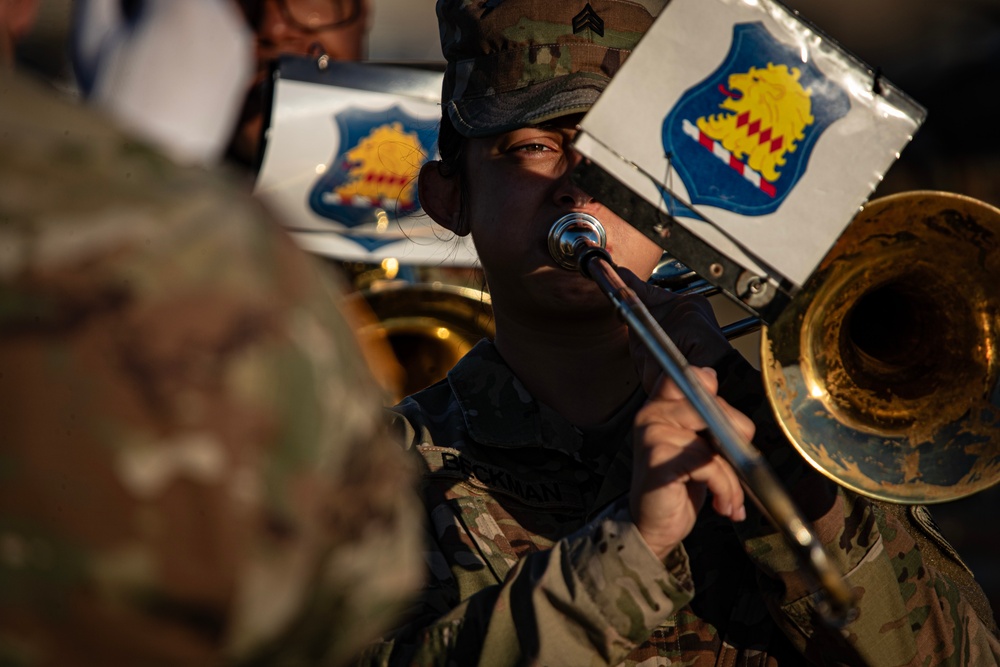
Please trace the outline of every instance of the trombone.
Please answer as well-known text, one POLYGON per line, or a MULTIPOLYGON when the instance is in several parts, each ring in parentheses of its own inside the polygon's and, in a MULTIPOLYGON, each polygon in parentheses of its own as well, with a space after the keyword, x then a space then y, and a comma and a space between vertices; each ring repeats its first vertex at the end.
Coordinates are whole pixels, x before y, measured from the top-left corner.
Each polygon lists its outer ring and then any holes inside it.
MULTIPOLYGON (((861 494, 893 503, 920 504, 955 500, 1000 482, 1000 279, 1000 210, 974 199, 937 192, 913 192, 875 200, 864 207, 790 304, 762 330, 762 369, 769 401, 788 439, 812 466, 834 481, 861 494), (965 300, 942 301, 940 293, 966 294, 965 300)), ((838 624, 850 619, 853 597, 817 538, 758 451, 736 431, 690 369, 686 360, 634 293, 621 281, 605 248, 604 226, 593 216, 573 212, 555 221, 548 236, 549 250, 556 262, 595 281, 630 327, 705 420, 721 454, 735 469, 752 499, 783 535, 826 593, 826 617, 838 624)))

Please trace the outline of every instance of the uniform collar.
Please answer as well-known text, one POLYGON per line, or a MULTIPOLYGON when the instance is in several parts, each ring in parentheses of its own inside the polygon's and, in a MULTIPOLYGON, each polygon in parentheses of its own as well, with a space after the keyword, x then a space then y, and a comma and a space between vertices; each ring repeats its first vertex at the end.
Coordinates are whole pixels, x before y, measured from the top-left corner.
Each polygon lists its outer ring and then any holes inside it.
POLYGON ((539 447, 562 452, 590 467, 605 470, 614 452, 607 451, 606 437, 618 439, 629 429, 635 411, 645 397, 640 391, 630 399, 607 424, 585 431, 578 428, 547 406, 537 401, 510 369, 491 341, 483 340, 464 356, 448 374, 448 382, 462 411, 469 434, 477 443, 504 448, 539 447))

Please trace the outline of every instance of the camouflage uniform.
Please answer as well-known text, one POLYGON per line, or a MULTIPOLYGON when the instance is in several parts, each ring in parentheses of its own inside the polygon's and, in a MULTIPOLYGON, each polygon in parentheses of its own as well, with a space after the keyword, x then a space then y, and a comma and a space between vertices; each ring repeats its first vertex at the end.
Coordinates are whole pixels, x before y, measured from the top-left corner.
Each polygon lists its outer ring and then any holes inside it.
POLYGON ((0 591, 0 665, 340 664, 387 625, 420 583, 420 525, 408 487, 412 474, 385 433, 380 388, 374 383, 344 315, 336 307, 334 286, 248 197, 216 174, 180 168, 122 135, 86 109, 67 104, 15 73, 0 72, 0 591))
POLYGON ((849 643, 815 619, 821 595, 808 587, 782 537, 749 505, 749 520, 734 525, 706 505, 691 535, 661 564, 644 543, 629 516, 626 499, 631 478, 631 425, 646 396, 639 391, 607 425, 580 431, 529 395, 489 342, 483 341, 452 370, 447 379, 397 405, 398 423, 425 464, 424 504, 431 525, 430 584, 410 624, 369 651, 371 664, 463 665, 795 665, 809 663, 859 665, 859 651, 871 665, 992 665, 1000 663, 1000 646, 988 605, 980 618, 959 586, 926 558, 901 518, 824 481, 783 441, 770 415, 757 373, 735 350, 692 361, 713 365, 719 373, 722 396, 754 418, 769 458, 808 517, 858 599, 858 617, 843 629, 849 643))

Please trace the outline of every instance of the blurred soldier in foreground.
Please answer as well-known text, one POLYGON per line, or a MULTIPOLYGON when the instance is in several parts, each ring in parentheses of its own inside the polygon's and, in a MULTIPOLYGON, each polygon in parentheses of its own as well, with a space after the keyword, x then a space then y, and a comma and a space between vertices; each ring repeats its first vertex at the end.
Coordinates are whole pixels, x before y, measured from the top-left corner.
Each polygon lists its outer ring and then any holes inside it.
POLYGON ((419 582, 418 530, 408 490, 410 475, 381 427, 381 390, 373 380, 330 281, 239 188, 204 170, 180 168, 89 110, 72 104, 11 68, 11 40, 30 26, 36 0, 1 0, 0 5, 0 295, 0 665, 236 664, 341 664, 390 622, 419 582))

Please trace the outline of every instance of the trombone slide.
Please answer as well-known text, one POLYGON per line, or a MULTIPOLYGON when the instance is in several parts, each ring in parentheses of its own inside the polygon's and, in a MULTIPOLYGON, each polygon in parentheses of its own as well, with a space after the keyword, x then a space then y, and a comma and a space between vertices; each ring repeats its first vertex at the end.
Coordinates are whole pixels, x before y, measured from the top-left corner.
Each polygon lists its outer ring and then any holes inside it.
POLYGON ((831 624, 841 625, 851 619, 854 606, 853 596, 836 567, 831 562, 817 536, 792 501, 760 452, 741 436, 724 413, 715 397, 706 390, 680 351, 632 290, 621 279, 615 270, 611 257, 604 248, 604 230, 597 218, 581 213, 572 213, 557 220, 550 231, 549 248, 557 262, 565 268, 576 268, 598 285, 624 320, 705 421, 717 450, 736 471, 752 500, 792 547, 826 595, 823 613, 831 624))

